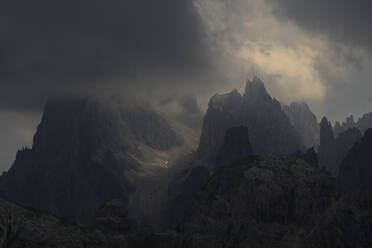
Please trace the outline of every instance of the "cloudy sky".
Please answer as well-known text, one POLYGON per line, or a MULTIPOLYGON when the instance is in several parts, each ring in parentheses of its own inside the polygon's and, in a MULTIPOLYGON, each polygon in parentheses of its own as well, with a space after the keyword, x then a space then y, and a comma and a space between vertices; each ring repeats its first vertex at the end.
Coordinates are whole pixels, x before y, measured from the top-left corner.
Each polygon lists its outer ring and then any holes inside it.
POLYGON ((256 75, 262 78, 271 94, 286 104, 294 100, 306 100, 320 119, 324 114, 332 120, 339 120, 352 113, 357 117, 363 113, 372 111, 372 83, 372 33, 370 29, 372 22, 372 2, 368 0, 280 0, 153 0, 68 0, 60 1, 38 0, 1 0, 0 5, 0 170, 8 168, 14 159, 16 150, 24 145, 31 146, 33 134, 41 116, 42 108, 48 98, 65 95, 116 94, 126 97, 130 95, 157 99, 162 97, 179 96, 184 93, 196 95, 201 104, 205 104, 212 94, 235 88, 242 89, 246 79, 256 75))

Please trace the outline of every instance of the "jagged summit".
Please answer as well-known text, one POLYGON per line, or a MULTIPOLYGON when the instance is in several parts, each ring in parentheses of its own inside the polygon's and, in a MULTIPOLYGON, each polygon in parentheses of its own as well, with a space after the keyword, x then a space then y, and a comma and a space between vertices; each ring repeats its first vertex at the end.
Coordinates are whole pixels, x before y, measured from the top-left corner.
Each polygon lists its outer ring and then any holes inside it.
POLYGON ((264 97, 269 99, 273 99, 271 97, 266 90, 264 82, 259 78, 256 76, 254 76, 251 80, 247 80, 245 88, 244 98, 256 99, 264 97))
POLYGON ((355 122, 354 117, 355 116, 351 115, 345 119, 345 121, 341 123, 342 122, 337 121, 335 124, 334 129, 335 136, 336 136, 342 132, 346 131, 347 129, 357 127, 363 134, 367 129, 372 128, 372 112, 364 114, 356 121, 355 122))
POLYGON ((181 146, 183 142, 182 137, 178 135, 167 121, 151 108, 133 105, 128 107, 89 99, 69 99, 50 100, 45 108, 43 116, 35 134, 32 148, 19 151, 16 160, 8 172, 3 174, 0 178, 0 197, 17 203, 50 212, 56 215, 79 221, 89 220, 103 203, 112 199, 120 199, 128 205, 129 195, 135 190, 135 174, 140 173, 146 173, 155 156, 165 156, 171 148, 181 146))
POLYGON ((223 94, 216 94, 210 99, 209 103, 209 107, 214 109, 223 111, 224 110, 234 109, 235 108, 240 104, 242 96, 241 95, 236 88, 230 92, 223 94))
POLYGON ((249 92, 250 90, 259 89, 264 90, 266 91, 264 83, 261 79, 256 76, 255 75, 252 79, 248 79, 246 82, 245 92, 249 92))
POLYGON ((283 110, 289 118, 292 124, 300 135, 302 142, 305 145, 309 148, 312 147, 319 147, 319 125, 317 119, 315 115, 311 110, 308 104, 302 101, 297 102, 292 102, 289 106, 285 105, 282 106, 283 110))
POLYGON ((350 148, 361 138, 361 134, 358 128, 353 127, 341 132, 336 138, 334 135, 333 130, 330 122, 324 117, 321 122, 320 127, 320 145, 318 150, 319 152, 319 158, 320 166, 326 169, 335 177, 338 175, 341 162, 345 157, 350 148))
POLYGON ((198 153, 201 157, 210 159, 215 161, 216 155, 223 144, 226 131, 231 128, 242 125, 248 127, 249 138, 253 151, 258 154, 292 154, 299 149, 303 150, 304 147, 297 132, 286 115, 281 108, 281 104, 267 93, 263 82, 259 78, 255 77, 246 83, 246 90, 242 98, 237 89, 227 94, 221 95, 215 95, 211 100, 204 120, 198 153))
POLYGON ((370 128, 372 128, 372 112, 364 114, 362 117, 361 116, 358 120, 358 126, 362 133, 364 133, 370 128))
POLYGON ((293 108, 297 107, 295 108, 310 110, 310 108, 308 104, 304 101, 293 101, 295 102, 291 102, 290 106, 295 107, 293 108))

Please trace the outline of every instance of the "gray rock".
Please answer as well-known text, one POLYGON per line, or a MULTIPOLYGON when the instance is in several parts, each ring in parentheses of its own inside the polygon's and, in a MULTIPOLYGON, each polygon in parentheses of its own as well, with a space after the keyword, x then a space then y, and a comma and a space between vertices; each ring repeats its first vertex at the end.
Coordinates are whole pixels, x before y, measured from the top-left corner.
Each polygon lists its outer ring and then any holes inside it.
POLYGON ((242 96, 235 90, 228 94, 222 95, 216 95, 210 100, 208 109, 204 120, 198 153, 200 157, 210 161, 215 161, 216 157, 224 142, 224 138, 226 131, 230 128, 242 125, 248 127, 249 137, 250 143, 255 154, 292 154, 298 150, 305 150, 301 142, 300 136, 292 125, 289 119, 283 111, 279 102, 271 97, 267 92, 262 81, 256 77, 247 82, 245 92, 242 96))
POLYGON ((320 142, 319 137, 320 128, 316 117, 309 107, 305 102, 294 102, 287 106, 283 106, 284 111, 289 118, 292 124, 300 135, 302 143, 308 148, 313 147, 318 147, 320 142))
POLYGON ((368 129, 362 139, 352 147, 343 161, 340 167, 340 172, 338 178, 338 182, 341 188, 344 192, 364 190, 369 189, 372 185, 372 129, 368 129))
POLYGON ((167 121, 147 106, 133 104, 125 107, 115 103, 104 103, 100 101, 81 99, 61 99, 51 101, 47 104, 40 124, 34 137, 33 147, 18 152, 15 162, 8 172, 3 174, 0 178, 0 197, 24 205, 40 209, 70 219, 84 222, 90 219, 102 204, 112 199, 120 199, 127 205, 129 196, 135 189, 135 173, 145 173, 147 169, 143 166, 153 155, 154 151, 160 151, 166 153, 171 147, 180 147, 183 141, 181 137, 175 133, 167 121))
POLYGON ((184 225, 183 247, 300 247, 305 244, 306 238, 312 231, 331 205, 336 197, 336 184, 332 178, 318 169, 311 167, 299 159, 283 157, 250 157, 250 158, 222 168, 211 178, 203 189, 194 205, 193 212, 184 225))
POLYGON ((342 132, 335 138, 333 132, 330 122, 324 117, 320 125, 321 126, 320 133, 320 146, 318 151, 319 155, 319 160, 320 166, 324 168, 328 171, 335 177, 338 175, 341 162, 345 157, 354 144, 361 138, 361 134, 358 128, 350 128, 342 132))

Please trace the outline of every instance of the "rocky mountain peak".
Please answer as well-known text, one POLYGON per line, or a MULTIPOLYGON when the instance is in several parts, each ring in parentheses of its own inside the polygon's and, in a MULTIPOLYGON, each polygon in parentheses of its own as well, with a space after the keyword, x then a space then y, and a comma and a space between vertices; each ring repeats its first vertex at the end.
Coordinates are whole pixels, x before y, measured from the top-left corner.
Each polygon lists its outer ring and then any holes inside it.
POLYGON ((243 97, 235 90, 230 93, 222 95, 215 95, 211 100, 204 120, 201 138, 198 150, 199 155, 204 158, 211 158, 215 161, 215 156, 223 145, 226 131, 230 128, 242 125, 247 127, 249 131, 249 140, 255 153, 260 154, 292 154, 299 149, 302 150, 304 147, 301 142, 299 135, 282 109, 280 103, 268 94, 262 81, 256 77, 246 83, 246 90, 243 97))
POLYGON ((350 148, 360 139, 361 135, 360 130, 354 127, 349 128, 342 132, 335 138, 331 124, 328 120, 324 117, 321 122, 320 127, 320 138, 319 155, 319 159, 320 165, 328 170, 333 176, 337 177, 339 171, 340 165, 342 161, 345 157, 350 148))
POLYGON ((209 102, 209 108, 213 108, 213 109, 221 111, 228 110, 234 110, 238 108, 241 103, 242 96, 241 95, 237 90, 238 89, 235 89, 230 92, 225 94, 217 94, 212 97, 209 102))
POLYGON ((354 117, 355 116, 351 115, 350 116, 346 118, 346 126, 351 127, 356 125, 355 120, 354 122, 354 117))
POLYGON ((182 137, 178 135, 167 121, 152 109, 146 106, 135 105, 127 106, 90 99, 63 99, 51 100, 46 105, 44 113, 35 135, 32 148, 23 150, 18 153, 16 160, 8 172, 3 174, 0 178, 0 197, 17 203, 46 211, 72 220, 85 221, 89 220, 103 203, 113 199, 120 199, 127 205, 129 196, 135 188, 134 179, 137 172, 146 173, 145 165, 152 164, 158 153, 163 158, 171 148, 180 147, 183 142, 182 137))
POLYGON ((319 125, 317 119, 315 115, 311 110, 307 103, 303 102, 293 102, 288 106, 282 106, 283 110, 289 118, 292 124, 300 135, 302 142, 307 148, 314 147, 319 147, 319 125))
POLYGON ((272 99, 270 95, 268 93, 265 87, 264 82, 260 79, 258 77, 254 76, 251 80, 247 80, 245 88, 244 98, 248 98, 252 101, 253 100, 272 99))
POLYGON ((357 123, 358 127, 361 131, 363 133, 364 133, 370 128, 372 128, 372 112, 364 114, 361 118, 359 118, 357 123))
POLYGON ((334 136, 332 126, 331 124, 326 117, 323 117, 320 124, 320 140, 321 144, 327 142, 325 143, 331 142, 334 140, 334 136))
POLYGON ((347 117, 345 121, 341 123, 338 120, 335 124, 334 129, 334 133, 336 137, 342 132, 343 132, 350 128, 358 128, 363 134, 367 129, 372 128, 372 111, 371 113, 367 113, 360 117, 356 123, 353 115, 351 115, 348 117, 347 117))

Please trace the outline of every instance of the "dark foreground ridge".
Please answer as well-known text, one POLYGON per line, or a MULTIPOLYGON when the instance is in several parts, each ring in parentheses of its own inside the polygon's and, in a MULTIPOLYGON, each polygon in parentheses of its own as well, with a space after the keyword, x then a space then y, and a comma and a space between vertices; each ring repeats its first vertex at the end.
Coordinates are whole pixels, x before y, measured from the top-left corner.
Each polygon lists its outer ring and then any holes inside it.
POLYGON ((282 157, 274 156, 264 157, 252 156, 219 169, 201 190, 192 208, 191 214, 187 216, 180 230, 160 233, 153 232, 146 224, 137 224, 127 216, 125 206, 121 201, 112 201, 106 204, 100 209, 91 223, 87 225, 79 225, 67 222, 61 219, 35 210, 25 209, 3 201, 0 202, 0 236, 5 244, 15 248, 22 247, 160 247, 184 248, 191 247, 293 247, 369 247, 372 243, 372 195, 367 192, 339 197, 334 179, 328 174, 293 157, 282 157))

